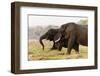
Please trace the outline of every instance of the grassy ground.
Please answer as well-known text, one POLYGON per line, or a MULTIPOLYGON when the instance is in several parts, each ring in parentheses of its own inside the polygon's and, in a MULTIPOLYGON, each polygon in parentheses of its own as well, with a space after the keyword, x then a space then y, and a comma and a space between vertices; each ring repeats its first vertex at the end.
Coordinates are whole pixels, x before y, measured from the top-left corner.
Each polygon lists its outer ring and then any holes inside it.
POLYGON ((63 48, 61 51, 55 50, 50 50, 50 48, 51 48, 53 43, 49 41, 45 40, 43 41, 45 46, 45 48, 46 49, 42 50, 42 47, 38 41, 34 40, 30 40, 29 43, 28 56, 28 60, 53 60, 57 59, 55 60, 60 59, 86 59, 88 56, 88 47, 82 46, 80 46, 80 54, 76 54, 74 49, 73 51, 72 49, 71 55, 67 55, 66 52, 67 54, 67 48, 63 48))

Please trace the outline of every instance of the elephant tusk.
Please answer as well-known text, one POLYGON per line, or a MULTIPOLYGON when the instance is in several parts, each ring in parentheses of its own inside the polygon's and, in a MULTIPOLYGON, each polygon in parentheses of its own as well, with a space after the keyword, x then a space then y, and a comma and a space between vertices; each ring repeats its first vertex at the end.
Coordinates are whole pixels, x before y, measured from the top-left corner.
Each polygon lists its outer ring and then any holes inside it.
POLYGON ((59 41, 60 40, 60 36, 55 42, 55 43, 59 41))

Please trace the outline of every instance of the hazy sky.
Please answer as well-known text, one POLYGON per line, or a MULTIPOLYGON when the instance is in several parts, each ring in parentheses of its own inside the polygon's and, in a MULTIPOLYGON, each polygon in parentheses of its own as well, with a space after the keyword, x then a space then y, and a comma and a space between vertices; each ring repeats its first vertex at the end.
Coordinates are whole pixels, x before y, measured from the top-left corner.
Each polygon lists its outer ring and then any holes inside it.
POLYGON ((28 17, 29 23, 29 27, 41 26, 45 27, 44 26, 52 25, 61 26, 63 24, 70 22, 77 22, 81 20, 79 19, 88 19, 85 17, 75 17, 69 16, 71 17, 67 16, 49 16, 35 15, 29 15, 28 17))

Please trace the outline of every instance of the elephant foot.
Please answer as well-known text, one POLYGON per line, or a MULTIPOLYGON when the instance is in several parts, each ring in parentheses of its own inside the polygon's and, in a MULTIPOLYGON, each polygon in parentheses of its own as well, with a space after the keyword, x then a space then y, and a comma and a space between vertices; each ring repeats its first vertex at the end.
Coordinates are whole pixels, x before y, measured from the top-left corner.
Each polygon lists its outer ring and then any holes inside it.
POLYGON ((49 50, 55 50, 57 48, 52 48, 49 50))
POLYGON ((76 51, 76 54, 80 54, 80 53, 76 51))
POLYGON ((70 55, 70 53, 68 52, 65 54, 70 55))
POLYGON ((53 47, 49 50, 54 50, 58 48, 55 47, 53 47))

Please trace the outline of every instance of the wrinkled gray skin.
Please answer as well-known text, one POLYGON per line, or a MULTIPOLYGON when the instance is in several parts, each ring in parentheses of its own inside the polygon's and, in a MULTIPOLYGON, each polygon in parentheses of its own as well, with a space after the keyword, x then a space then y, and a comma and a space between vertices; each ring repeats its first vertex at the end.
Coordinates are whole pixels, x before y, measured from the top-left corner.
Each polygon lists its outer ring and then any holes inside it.
MULTIPOLYGON (((46 33, 41 36, 39 41, 43 48, 44 51, 44 47, 43 40, 44 39, 52 41, 54 40, 54 36, 58 33, 58 29, 49 29, 46 33)), ((53 47, 50 49, 53 49, 51 50, 56 49, 55 44, 55 42, 53 42, 53 47)))
MULTIPOLYGON (((71 22, 69 23, 63 24, 60 28, 58 32, 54 38, 54 42, 56 43, 60 41, 62 36, 66 37, 64 38, 68 40, 67 41, 65 40, 67 46, 68 44, 67 54, 70 54, 73 47, 73 46, 77 46, 75 47, 79 46, 79 43, 81 45, 88 46, 88 29, 87 25, 82 25, 84 26, 80 25, 76 24, 76 23, 71 22)), ((76 50, 77 50, 77 49, 76 48, 76 50)))

